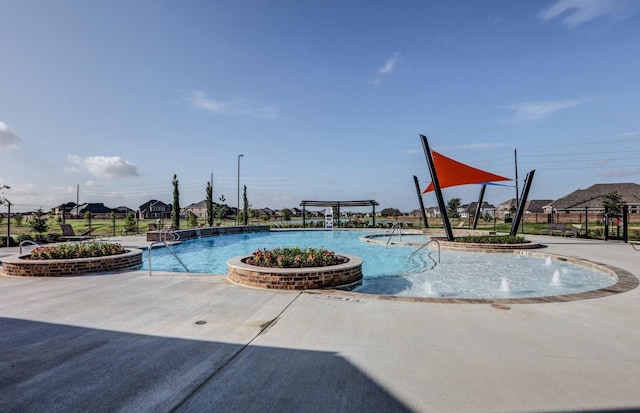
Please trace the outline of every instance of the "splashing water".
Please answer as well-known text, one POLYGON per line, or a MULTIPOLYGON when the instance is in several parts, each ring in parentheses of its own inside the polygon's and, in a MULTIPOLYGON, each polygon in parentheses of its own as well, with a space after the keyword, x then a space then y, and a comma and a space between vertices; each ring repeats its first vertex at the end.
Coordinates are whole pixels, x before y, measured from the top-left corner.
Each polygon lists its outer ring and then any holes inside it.
POLYGON ((433 287, 431 283, 429 281, 425 281, 423 285, 425 290, 426 294, 431 295, 435 294, 434 293, 433 287))
POLYGON ((557 269, 556 269, 553 274, 551 283, 550 284, 555 286, 560 285, 560 271, 557 269))
POLYGON ((500 290, 503 291, 508 292, 510 289, 509 283, 505 276, 501 279, 501 283, 500 290))
POLYGON ((552 265, 552 258, 549 256, 547 256, 545 260, 545 264, 548 266, 552 265))

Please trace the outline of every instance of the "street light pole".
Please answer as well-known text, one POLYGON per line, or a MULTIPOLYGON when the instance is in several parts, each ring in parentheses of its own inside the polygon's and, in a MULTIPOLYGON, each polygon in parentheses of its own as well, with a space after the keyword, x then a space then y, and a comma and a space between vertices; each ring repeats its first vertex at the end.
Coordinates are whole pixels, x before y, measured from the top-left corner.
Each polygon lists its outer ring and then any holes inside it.
POLYGON ((239 210, 240 202, 240 158, 244 156, 243 154, 239 154, 237 158, 237 203, 236 222, 236 226, 238 225, 239 221, 239 214, 240 208, 239 210))

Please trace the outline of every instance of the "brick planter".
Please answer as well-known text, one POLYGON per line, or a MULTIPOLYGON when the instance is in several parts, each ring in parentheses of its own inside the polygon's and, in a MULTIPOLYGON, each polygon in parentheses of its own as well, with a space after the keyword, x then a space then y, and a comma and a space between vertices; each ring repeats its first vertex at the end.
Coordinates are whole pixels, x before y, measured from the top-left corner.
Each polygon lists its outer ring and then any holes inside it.
POLYGON ((130 248, 125 253, 117 255, 98 257, 70 259, 33 260, 25 259, 30 255, 12 255, 1 259, 2 265, 0 268, 0 274, 8 276, 30 276, 49 277, 79 275, 90 273, 107 272, 115 272, 135 270, 142 268, 142 250, 138 249, 130 248))
POLYGON ((347 263, 323 267, 293 268, 281 268, 261 267, 247 264, 243 262, 250 256, 236 257, 227 261, 228 273, 228 279, 233 283, 256 288, 280 290, 300 290, 344 287, 358 285, 362 280, 362 258, 345 254, 338 254, 348 259, 347 263))

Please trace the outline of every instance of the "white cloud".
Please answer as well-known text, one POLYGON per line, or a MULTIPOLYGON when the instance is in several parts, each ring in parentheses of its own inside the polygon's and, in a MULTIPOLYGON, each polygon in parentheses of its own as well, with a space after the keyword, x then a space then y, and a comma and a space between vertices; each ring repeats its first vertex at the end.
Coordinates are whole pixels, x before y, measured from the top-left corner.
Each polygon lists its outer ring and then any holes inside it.
POLYGON ((550 117, 558 111, 571 108, 583 104, 585 101, 577 100, 566 100, 564 101, 536 102, 525 102, 517 104, 505 106, 506 108, 514 111, 515 120, 526 121, 532 121, 539 120, 550 117))
POLYGON ((240 115, 268 119, 274 119, 279 116, 280 110, 278 105, 272 104, 262 106, 250 104, 243 99, 236 98, 230 101, 221 101, 208 97, 206 93, 202 91, 193 91, 186 97, 186 101, 194 108, 216 114, 240 115))
POLYGON ((139 175, 136 165, 119 157, 99 156, 94 156, 83 158, 76 155, 68 155, 67 160, 75 166, 64 168, 68 173, 79 173, 82 167, 91 174, 98 177, 111 178, 123 178, 139 175))
POLYGON ((395 68, 400 60, 400 53, 396 52, 392 56, 385 60, 384 64, 379 68, 377 72, 378 76, 373 80, 371 82, 372 85, 376 86, 380 85, 384 76, 388 76, 392 74, 395 68))
POLYGON ((378 71, 379 74, 383 75, 387 75, 392 73, 395 67, 398 62, 400 57, 399 53, 394 53, 391 57, 386 60, 384 64, 378 71))
POLYGON ((6 124, 4 122, 0 122, 0 151, 9 151, 15 149, 20 144, 20 139, 16 133, 6 124))
POLYGON ((621 19, 627 17, 632 14, 637 10, 637 2, 626 0, 559 0, 538 14, 538 17, 545 21, 551 20, 560 16, 565 16, 562 20, 563 24, 569 28, 574 28, 599 18, 612 18, 621 19))

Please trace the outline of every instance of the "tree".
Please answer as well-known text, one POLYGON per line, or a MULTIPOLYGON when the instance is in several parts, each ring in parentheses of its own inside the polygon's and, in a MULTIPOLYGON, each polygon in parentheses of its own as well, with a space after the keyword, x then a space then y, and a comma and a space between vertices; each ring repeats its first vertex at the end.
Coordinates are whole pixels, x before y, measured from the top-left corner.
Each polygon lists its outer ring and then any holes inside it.
POLYGON ((32 218, 29 224, 32 230, 37 233, 40 234, 47 232, 49 228, 45 214, 41 208, 40 208, 32 213, 32 218))
POLYGON ((179 182, 176 174, 174 174, 172 183, 173 185, 173 200, 171 218, 175 230, 179 229, 180 223, 180 213, 179 190, 179 182))
POLYGON ((219 198, 220 203, 215 205, 215 214, 219 219, 220 223, 222 222, 222 218, 225 213, 227 209, 226 203, 225 205, 226 200, 223 194, 219 198))
POLYGON ((624 204, 625 204, 621 196, 615 191, 605 194, 601 198, 601 204, 603 208, 607 211, 609 218, 621 218, 624 204))
POLYGON ((123 226, 123 230, 126 232, 133 231, 135 228, 135 218, 133 213, 131 212, 130 212, 126 215, 123 226))
POLYGON ((16 226, 17 227, 21 227, 23 222, 23 218, 22 215, 18 214, 15 214, 13 218, 14 218, 14 222, 16 226))
POLYGON ((249 204, 247 194, 247 188, 245 184, 243 187, 243 225, 247 225, 248 223, 249 204))
POLYGON ((258 211, 259 210, 253 209, 251 206, 250 210, 250 214, 252 219, 253 219, 254 223, 257 223, 260 216, 260 215, 258 211))
POLYGON ((213 190, 212 181, 207 183, 206 192, 206 202, 205 200, 206 208, 206 217, 208 227, 213 227, 214 215, 213 190))
POLYGON ((2 184, 0 184, 0 205, 2 205, 9 202, 3 195, 3 190, 6 189, 10 189, 10 187, 6 185, 2 184))
POLYGON ((198 222, 196 214, 190 211, 189 210, 188 217, 188 225, 189 227, 194 228, 198 226, 198 222))
POLYGON ((86 211, 84 214, 84 218, 88 226, 91 227, 91 223, 92 215, 90 211, 86 211))
POLYGON ((457 218, 458 216, 458 208, 460 207, 461 203, 461 199, 459 198, 451 198, 447 203, 446 210, 447 208, 447 215, 450 217, 457 218))
POLYGON ((291 221, 292 213, 290 209, 289 209, 286 208, 281 211, 282 213, 283 219, 288 222, 289 221, 291 221))

